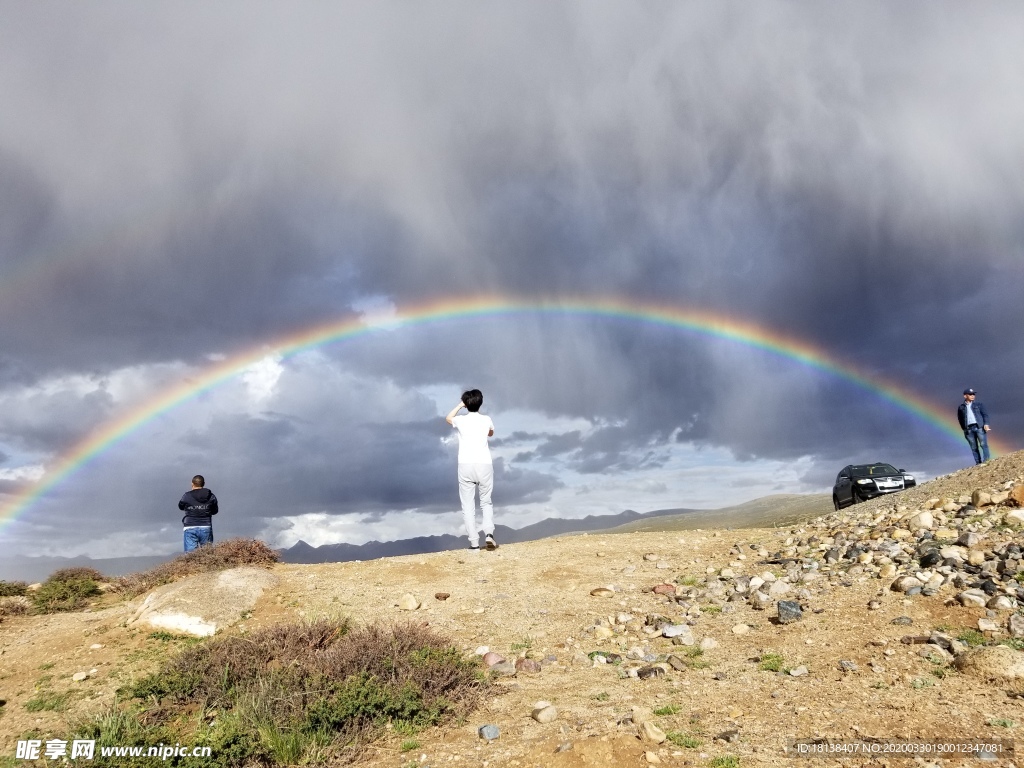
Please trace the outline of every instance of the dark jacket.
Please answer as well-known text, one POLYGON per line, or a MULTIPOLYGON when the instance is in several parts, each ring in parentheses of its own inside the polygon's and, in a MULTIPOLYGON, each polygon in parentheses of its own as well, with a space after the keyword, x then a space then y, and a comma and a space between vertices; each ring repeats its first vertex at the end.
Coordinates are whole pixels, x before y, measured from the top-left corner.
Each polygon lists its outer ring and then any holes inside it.
MULTIPOLYGON (((979 428, 990 424, 989 423, 986 410, 980 401, 975 400, 972 404, 972 410, 979 428)), ((968 426, 966 422, 967 416, 966 409, 967 403, 965 402, 960 404, 958 411, 958 420, 962 429, 966 430, 968 426)))
POLYGON ((205 488, 191 490, 184 494, 178 505, 180 510, 187 511, 182 520, 184 527, 195 526, 212 526, 212 515, 218 514, 218 503, 214 494, 205 488))

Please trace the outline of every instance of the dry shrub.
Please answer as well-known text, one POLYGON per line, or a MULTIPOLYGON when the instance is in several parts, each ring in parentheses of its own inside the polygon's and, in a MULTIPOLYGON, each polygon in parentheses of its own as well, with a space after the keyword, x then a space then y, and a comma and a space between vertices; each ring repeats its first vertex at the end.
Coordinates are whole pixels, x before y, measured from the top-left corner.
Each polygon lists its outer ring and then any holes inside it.
POLYGON ((221 722, 229 714, 249 736, 243 758, 291 763, 324 758, 324 750, 338 758, 378 734, 387 722, 400 730, 413 731, 467 714, 479 701, 487 684, 476 659, 466 660, 450 640, 420 624, 380 625, 352 628, 347 621, 321 620, 307 624, 273 626, 247 635, 218 639, 186 650, 157 673, 134 684, 129 694, 153 704, 146 717, 156 727, 173 727, 189 711, 219 712, 221 722))
POLYGON ((268 566, 279 561, 278 553, 259 540, 236 538, 199 548, 144 572, 124 576, 117 579, 114 585, 115 590, 129 597, 134 597, 158 586, 195 574, 228 569, 244 565, 268 566))
POLYGON ((9 615, 19 615, 28 613, 32 604, 28 598, 23 596, 2 596, 0 599, 0 616, 9 615))
POLYGON ((70 567, 56 570, 48 577, 47 582, 63 582, 89 580, 98 583, 107 581, 107 577, 97 570, 90 567, 70 567))

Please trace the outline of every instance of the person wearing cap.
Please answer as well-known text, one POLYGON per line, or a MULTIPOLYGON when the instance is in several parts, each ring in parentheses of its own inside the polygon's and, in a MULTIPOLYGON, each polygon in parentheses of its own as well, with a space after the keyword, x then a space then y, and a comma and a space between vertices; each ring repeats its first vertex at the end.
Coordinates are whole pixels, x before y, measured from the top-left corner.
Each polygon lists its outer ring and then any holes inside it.
POLYGON ((963 391, 964 401, 958 408, 958 421, 971 448, 976 464, 980 464, 989 460, 990 456, 987 439, 987 433, 991 428, 988 422, 987 411, 981 402, 976 400, 976 393, 973 389, 969 388, 963 391))

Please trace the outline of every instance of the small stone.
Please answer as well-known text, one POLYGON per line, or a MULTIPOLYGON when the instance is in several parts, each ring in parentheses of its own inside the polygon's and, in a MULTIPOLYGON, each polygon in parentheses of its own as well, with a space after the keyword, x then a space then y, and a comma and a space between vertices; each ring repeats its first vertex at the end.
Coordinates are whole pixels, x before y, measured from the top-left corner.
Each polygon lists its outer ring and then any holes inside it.
POLYGON ((655 553, 648 553, 643 556, 644 561, 652 562, 659 559, 659 555, 655 553))
POLYGON ((718 734, 715 738, 715 740, 722 741, 728 743, 734 743, 739 741, 739 731, 736 729, 730 729, 718 734))
POLYGON ((594 627, 593 632, 594 636, 599 639, 606 639, 614 636, 614 631, 608 627, 600 625, 594 627))
POLYGON ((434 596, 436 600, 441 601, 445 601, 450 597, 450 593, 442 592, 437 592, 434 596))
POLYGON ((85 680, 89 677, 89 672, 77 672, 72 675, 72 680, 76 682, 81 682, 85 680))
POLYGON ((677 624, 673 625, 667 625, 662 628, 662 635, 667 638, 679 638, 682 642, 679 644, 689 645, 693 645, 695 641, 693 637, 691 628, 686 624, 677 624))
POLYGON ((679 657, 673 654, 667 657, 667 663, 674 669, 678 671, 685 671, 687 667, 686 663, 679 657))
POLYGON ((538 702, 538 704, 543 704, 543 706, 535 706, 530 716, 537 722, 543 724, 551 723, 557 718, 558 714, 557 708, 550 704, 545 702, 538 702))
POLYGON ((105 646, 99 643, 95 643, 90 646, 90 650, 97 650, 101 649, 105 646))
POLYGON ((703 651, 712 650, 718 647, 718 642, 713 638, 709 637, 705 637, 700 641, 699 646, 703 651))
POLYGON ((1015 613, 1010 615, 1007 622, 1007 626, 1010 634, 1014 637, 1024 637, 1024 615, 1017 613, 1015 613))
POLYGON ((980 618, 978 621, 978 627, 981 632, 995 632, 999 630, 999 624, 994 620, 986 618, 980 618))
POLYGON ((995 610, 1012 610, 1015 606, 1013 601, 1008 595, 999 595, 992 598, 986 604, 988 608, 995 610))
POLYGON ((913 624, 912 618, 904 615, 895 618, 890 621, 890 624, 901 626, 908 626, 913 624))
POLYGON ((957 601, 962 605, 966 607, 985 607, 989 597, 982 589, 970 589, 962 592, 956 596, 957 601))
POLYGON ((971 502, 975 507, 981 507, 991 505, 992 501, 991 495, 988 493, 980 490, 976 490, 972 493, 971 502))
POLYGON ((500 655, 494 652, 486 651, 483 656, 483 661, 486 666, 490 667, 503 662, 507 660, 500 655))
POLYGON ((669 584, 660 584, 655 586, 652 590, 653 593, 663 595, 675 595, 676 591, 675 585, 669 584))
POLYGON ((894 577, 897 571, 896 566, 890 563, 881 566, 879 570, 879 577, 885 579, 894 577))
POLYGON ((566 742, 561 742, 555 750, 555 753, 559 753, 573 750, 573 743, 569 741, 564 741, 566 742))
POLYGON ((1005 524, 1010 525, 1024 525, 1024 510, 1015 509, 1007 513, 1004 517, 1005 524))
POLYGON ((857 672, 859 668, 855 662, 848 660, 839 660, 838 665, 840 671, 847 672, 857 672))
POLYGON ((415 596, 410 593, 406 593, 399 599, 398 604, 399 609, 409 611, 417 610, 420 606, 420 602, 415 596))
POLYGON ((605 587, 598 587, 590 591, 590 595, 596 597, 602 597, 606 598, 614 596, 614 591, 605 587))
POLYGON ((797 677, 804 676, 808 675, 808 670, 805 665, 801 665, 789 671, 790 676, 797 677))
POLYGON ((521 658, 516 660, 515 665, 517 672, 521 672, 527 674, 539 674, 542 670, 542 666, 540 662, 536 660, 528 658, 521 658))
POLYGON ((663 743, 667 739, 665 732, 652 722, 648 720, 643 723, 641 727, 642 738, 646 741, 657 744, 663 743))
POLYGON ((931 529, 934 525, 933 514, 929 511, 923 511, 916 514, 909 519, 907 524, 911 531, 916 531, 922 529, 931 529))
POLYGON ((746 624, 738 624, 732 627, 732 633, 736 635, 744 635, 748 633, 750 629, 750 626, 746 624))
POLYGON ((659 666, 647 666, 640 668, 637 672, 637 676, 641 679, 651 679, 665 676, 665 670, 659 666))
POLYGON ((801 620, 803 615, 801 605, 794 601, 789 601, 783 600, 778 602, 777 606, 779 623, 784 624, 789 624, 801 620))
POLYGON ((912 576, 903 576, 898 578, 891 584, 890 589, 899 592, 907 593, 914 589, 920 590, 923 586, 923 582, 912 576))
POLYGON ((648 751, 644 752, 646 763, 654 765, 661 764, 662 761, 656 752, 648 751))
POLYGON ((882 602, 875 600, 873 600, 868 602, 868 610, 878 610, 882 608, 882 602))
POLYGON ((1005 646, 982 646, 974 649, 957 657, 954 666, 961 672, 968 673, 986 680, 1019 680, 1024 678, 1024 653, 1017 651, 1005 646))
POLYGON ((973 550, 968 555, 968 563, 975 566, 979 566, 985 563, 985 552, 978 550, 973 550))
POLYGON ((723 681, 727 679, 727 673, 720 671, 718 671, 712 674, 712 679, 719 681, 723 681))
POLYGON ((485 739, 489 742, 498 739, 500 735, 500 731, 498 727, 494 725, 483 725, 478 730, 478 734, 481 739, 485 739))
POLYGON ((518 671, 514 663, 505 661, 494 664, 494 665, 490 667, 490 671, 503 676, 515 676, 518 671))

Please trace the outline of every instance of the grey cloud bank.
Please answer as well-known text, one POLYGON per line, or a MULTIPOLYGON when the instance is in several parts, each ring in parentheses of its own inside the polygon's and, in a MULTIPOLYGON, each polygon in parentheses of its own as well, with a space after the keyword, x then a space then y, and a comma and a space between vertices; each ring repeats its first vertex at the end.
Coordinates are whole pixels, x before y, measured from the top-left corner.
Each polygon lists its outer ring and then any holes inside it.
MULTIPOLYGON (((640 7, 601 3, 553 7, 549 3, 320 6, 207 4, 0 5, 0 470, 46 463, 133 405, 206 365, 209 355, 227 355, 352 312, 365 297, 383 297, 401 307, 437 297, 609 295, 708 309, 806 340, 865 371, 950 406, 950 423, 963 386, 977 387, 992 415, 998 436, 1024 445, 1024 411, 1018 398, 1023 367, 1013 329, 1023 327, 1024 12, 1016 4, 787 4, 640 7)), ((502 450, 497 501, 516 515, 587 514, 589 475, 604 473, 649 489, 635 508, 692 506, 672 480, 702 450, 732 455, 747 488, 766 487, 777 464, 800 462, 801 490, 821 490, 845 462, 884 458, 928 473, 946 472, 970 460, 950 436, 839 378, 742 346, 634 323, 516 316, 402 329, 326 348, 302 360, 283 361, 285 372, 263 400, 230 383, 203 402, 182 406, 83 469, 3 532, 23 551, 70 545, 58 532, 116 486, 118 512, 92 514, 96 538, 163 536, 181 481, 205 466, 234 496, 223 525, 252 536, 296 514, 397 515, 455 508, 451 451, 438 390, 480 386, 498 423, 498 436, 528 432, 502 450), (751 481, 744 466, 763 462, 765 487, 751 481)), ((687 481, 696 495, 728 483, 712 475, 687 481)))

